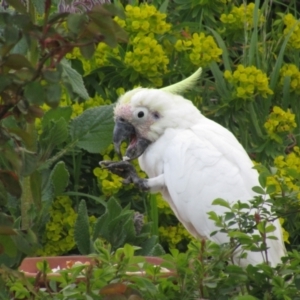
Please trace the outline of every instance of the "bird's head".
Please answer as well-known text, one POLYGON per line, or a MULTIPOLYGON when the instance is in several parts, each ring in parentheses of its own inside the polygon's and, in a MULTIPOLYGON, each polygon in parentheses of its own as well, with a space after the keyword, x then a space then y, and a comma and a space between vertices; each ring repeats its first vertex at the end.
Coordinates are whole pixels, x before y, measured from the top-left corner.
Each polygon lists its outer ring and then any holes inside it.
POLYGON ((154 142, 164 133, 167 128, 187 128, 192 125, 202 116, 197 108, 188 100, 177 94, 181 89, 190 87, 191 83, 191 77, 195 82, 195 77, 199 75, 199 70, 184 81, 169 87, 161 89, 157 89, 137 88, 126 93, 120 97, 114 110, 115 126, 113 134, 113 140, 116 151, 121 155, 121 146, 122 142, 127 140, 129 144, 123 159, 127 160, 131 160, 136 158, 143 154, 147 147, 154 142))

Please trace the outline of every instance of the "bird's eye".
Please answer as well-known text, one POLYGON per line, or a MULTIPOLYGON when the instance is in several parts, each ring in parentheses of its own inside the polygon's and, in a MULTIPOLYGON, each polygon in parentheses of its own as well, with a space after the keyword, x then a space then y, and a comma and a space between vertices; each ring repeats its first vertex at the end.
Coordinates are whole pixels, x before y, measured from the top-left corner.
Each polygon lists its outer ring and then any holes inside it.
POLYGON ((143 111, 139 111, 137 115, 138 117, 139 118, 145 117, 144 116, 144 112, 143 111))

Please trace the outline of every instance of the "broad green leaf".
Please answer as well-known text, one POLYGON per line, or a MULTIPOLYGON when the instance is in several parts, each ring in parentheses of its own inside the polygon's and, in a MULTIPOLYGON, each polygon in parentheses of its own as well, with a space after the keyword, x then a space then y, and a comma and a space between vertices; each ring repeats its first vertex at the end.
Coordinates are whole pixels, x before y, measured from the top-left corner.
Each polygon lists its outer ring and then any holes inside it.
POLYGON ((13 173, 12 171, 0 170, 0 180, 7 191, 9 193, 14 196, 18 198, 21 196, 22 190, 21 185, 18 178, 17 174, 13 173))
POLYGON ((7 56, 3 64, 4 65, 9 68, 17 70, 23 68, 32 68, 32 66, 31 64, 25 56, 18 54, 11 54, 7 56))
POLYGON ((28 255, 33 255, 33 254, 36 250, 38 245, 37 238, 34 232, 30 229, 29 229, 25 231, 27 232, 18 231, 18 235, 11 236, 18 250, 28 255))
POLYGON ((165 0, 161 5, 159 8, 159 11, 162 13, 166 13, 167 12, 167 8, 169 3, 169 0, 165 0))
POLYGON ((49 69, 43 70, 42 75, 43 73, 43 77, 47 82, 52 83, 56 83, 60 82, 62 73, 60 68, 56 68, 58 69, 49 69))
POLYGON ((62 75, 63 75, 66 81, 70 83, 74 92, 75 93, 79 95, 80 97, 84 99, 88 99, 89 97, 88 93, 84 85, 84 83, 82 77, 76 70, 71 67, 69 63, 65 60, 62 60, 61 64, 63 71, 62 75))
POLYGON ((263 172, 259 174, 259 181, 260 185, 264 188, 266 187, 267 179, 267 177, 270 175, 266 172, 263 172))
POLYGON ((0 233, 0 254, 5 254, 11 257, 13 257, 17 255, 17 249, 12 239, 9 235, 4 235, 0 233))
MULTIPOLYGON (((117 16, 122 19, 125 19, 126 15, 125 14, 124 9, 121 8, 121 6, 117 6, 114 2, 114 4, 105 4, 101 5, 101 9, 103 9, 103 8, 107 11, 111 13, 112 15, 117 16)), ((95 8, 98 9, 98 8, 99 7, 95 8)))
POLYGON ((62 194, 67 186, 69 182, 69 173, 66 167, 64 162, 61 161, 57 163, 51 173, 51 178, 53 186, 55 196, 58 196, 62 194))
POLYGON ((49 125, 52 120, 54 121, 58 121, 61 117, 62 118, 67 122, 69 122, 70 119, 72 114, 72 108, 69 106, 65 106, 63 107, 58 107, 51 109, 47 111, 42 119, 42 127, 44 128, 49 125))
POLYGON ((230 209, 230 206, 228 202, 223 199, 219 198, 215 199, 212 203, 212 205, 217 205, 225 207, 230 209))
POLYGON ((61 144, 61 143, 65 142, 68 137, 68 130, 67 123, 64 118, 61 117, 59 120, 55 121, 52 120, 49 124, 49 125, 44 128, 44 130, 40 136, 40 142, 43 148, 46 149, 52 149, 56 146, 61 144))
POLYGON ((98 34, 101 34, 105 37, 104 42, 112 48, 117 46, 117 41, 114 30, 114 22, 111 16, 106 16, 101 13, 100 13, 93 11, 89 12, 89 16, 94 23, 98 26, 98 34))
POLYGON ((95 52, 95 45, 93 44, 87 44, 89 45, 84 45, 79 47, 81 53, 85 59, 91 59, 95 52))
POLYGON ((0 92, 1 92, 8 86, 12 83, 12 79, 10 75, 6 75, 0 74, 0 92))
POLYGON ((61 85, 58 83, 52 83, 54 84, 50 84, 45 87, 46 94, 46 98, 45 101, 49 106, 53 108, 58 106, 61 98, 62 90, 61 85))
POLYGON ((267 233, 273 232, 277 229, 276 228, 274 225, 270 224, 268 225, 267 226, 265 229, 266 234, 267 233))
POLYGON ((24 93, 25 98, 32 104, 42 105, 44 103, 45 99, 45 95, 44 88, 41 84, 41 83, 36 81, 34 82, 30 82, 25 86, 24 93))
POLYGON ((74 230, 74 238, 76 242, 78 248, 81 254, 85 255, 90 253, 90 242, 89 223, 87 211, 86 203, 83 199, 79 204, 78 211, 78 216, 75 223, 74 230))
POLYGON ((38 14, 43 15, 43 14, 45 10, 45 4, 46 0, 31 0, 31 1, 35 8, 38 14))
POLYGON ((13 7, 19 12, 23 14, 26 14, 27 12, 26 6, 24 4, 21 0, 6 0, 7 3, 13 7))
POLYGON ((16 44, 19 40, 19 30, 15 27, 11 25, 13 24, 7 24, 9 25, 5 26, 3 34, 4 40, 6 44, 16 44))
POLYGON ((233 238, 244 239, 242 240, 252 241, 252 238, 245 233, 237 231, 232 231, 228 233, 228 236, 233 238))
POLYGON ((102 106, 89 109, 85 111, 79 116, 72 121, 70 128, 70 132, 73 142, 77 141, 77 146, 81 148, 86 150, 91 153, 98 153, 102 151, 107 148, 112 141, 112 135, 114 123, 113 120, 113 104, 108 106, 102 106))
POLYGON ((266 192, 263 188, 259 186, 256 186, 252 188, 253 191, 259 194, 265 195, 266 193, 266 192))
POLYGON ((84 25, 87 20, 85 15, 81 14, 70 14, 67 18, 67 25, 69 30, 74 33, 77 34, 81 31, 82 31, 84 25))

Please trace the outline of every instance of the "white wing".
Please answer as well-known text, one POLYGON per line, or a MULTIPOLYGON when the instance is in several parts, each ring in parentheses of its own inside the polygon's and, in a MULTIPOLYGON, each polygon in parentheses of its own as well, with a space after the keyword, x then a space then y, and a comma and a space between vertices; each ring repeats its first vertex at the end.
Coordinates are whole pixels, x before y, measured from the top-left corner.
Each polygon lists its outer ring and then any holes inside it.
MULTIPOLYGON (((210 205, 215 198, 222 198, 232 203, 238 200, 247 201, 253 198, 254 194, 252 187, 258 185, 258 173, 252 169, 253 165, 246 152, 236 139, 227 129, 208 119, 204 118, 200 123, 187 130, 168 129, 162 137, 154 143, 147 153, 152 155, 147 155, 141 160, 142 166, 150 177, 158 176, 163 171, 164 175, 166 188, 161 191, 164 197, 169 203, 178 218, 189 231, 196 237, 206 237, 218 243, 229 242, 225 234, 220 234, 210 237, 210 233, 217 229, 214 224, 208 217, 207 212, 213 211, 221 215, 226 209, 219 206, 210 205), (163 157, 163 161, 158 162, 154 155, 163 157)), ((279 240, 269 240, 269 259, 273 265, 280 262, 280 257, 284 255, 284 248, 280 226, 277 220, 274 225, 278 228, 274 234, 279 240)), ((257 264, 263 261, 261 253, 250 252, 245 263, 257 264)))

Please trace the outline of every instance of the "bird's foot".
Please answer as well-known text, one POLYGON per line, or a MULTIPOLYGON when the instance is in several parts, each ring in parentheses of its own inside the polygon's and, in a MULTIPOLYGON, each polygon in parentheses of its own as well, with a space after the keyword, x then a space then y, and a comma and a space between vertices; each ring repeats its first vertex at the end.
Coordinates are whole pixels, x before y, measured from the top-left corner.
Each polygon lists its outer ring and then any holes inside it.
POLYGON ((115 174, 123 178, 124 178, 123 183, 126 184, 134 183, 137 187, 143 191, 148 191, 149 189, 148 185, 147 184, 147 179, 143 179, 139 177, 133 165, 127 161, 117 161, 119 162, 111 161, 101 161, 99 164, 103 167, 107 169, 114 174, 115 174))

